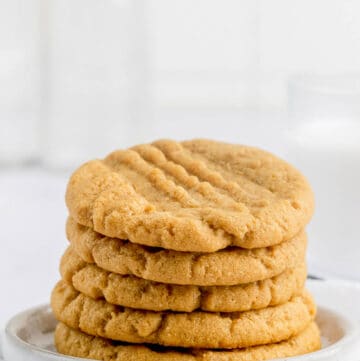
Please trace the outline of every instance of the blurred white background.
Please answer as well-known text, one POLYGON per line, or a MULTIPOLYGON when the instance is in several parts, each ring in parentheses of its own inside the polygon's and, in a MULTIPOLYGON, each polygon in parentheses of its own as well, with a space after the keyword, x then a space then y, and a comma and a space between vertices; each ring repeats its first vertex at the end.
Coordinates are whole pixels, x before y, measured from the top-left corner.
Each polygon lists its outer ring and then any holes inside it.
POLYGON ((290 160, 306 174, 314 186, 318 202, 317 212, 310 228, 310 271, 318 276, 360 279, 360 271, 357 260, 360 255, 360 239, 356 231, 360 213, 360 110, 360 2, 353 0, 195 0, 0 0, 0 221, 2 232, 0 243, 0 281, 2 285, 2 307, 0 311, 0 328, 11 314, 27 306, 48 301, 51 288, 58 277, 58 262, 66 243, 64 232, 66 213, 63 197, 67 179, 72 169, 87 159, 103 156, 113 149, 164 137, 179 139, 205 137, 259 146, 290 160), (313 74, 304 78, 294 76, 302 73, 313 74))

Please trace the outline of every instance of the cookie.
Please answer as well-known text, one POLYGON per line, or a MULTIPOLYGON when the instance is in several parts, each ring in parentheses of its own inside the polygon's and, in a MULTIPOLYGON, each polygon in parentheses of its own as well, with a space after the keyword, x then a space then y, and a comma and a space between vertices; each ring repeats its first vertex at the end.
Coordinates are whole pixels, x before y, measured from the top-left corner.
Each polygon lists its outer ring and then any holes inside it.
POLYGON ((159 311, 171 310, 181 312, 189 312, 199 309, 212 312, 228 312, 247 311, 253 309, 259 309, 287 302, 291 297, 301 294, 306 280, 306 266, 302 264, 293 269, 288 269, 279 275, 272 278, 257 282, 232 286, 210 286, 206 287, 164 284, 146 280, 133 276, 116 274, 104 270, 93 264, 85 263, 70 246, 62 257, 60 268, 62 278, 80 292, 95 299, 103 298, 110 303, 132 308, 159 311))
POLYGON ((305 330, 289 339, 278 343, 251 347, 242 349, 224 350, 179 349, 175 349, 151 345, 135 345, 116 342, 98 337, 90 336, 77 330, 72 329, 62 323, 57 324, 55 335, 55 344, 58 352, 71 356, 78 357, 89 358, 97 360, 128 361, 260 361, 294 356, 306 354, 317 350, 321 348, 320 334, 317 326, 313 321, 305 330))
POLYGON ((102 234, 149 246, 189 252, 213 252, 231 246, 246 248, 268 247, 295 237, 309 221, 313 212, 313 195, 307 180, 290 165, 269 153, 255 148, 206 140, 196 140, 181 142, 164 140, 145 145, 140 145, 127 150, 115 151, 102 160, 94 160, 87 163, 74 172, 68 184, 66 195, 66 203, 71 215, 78 223, 92 228, 102 234))
POLYGON ((302 296, 296 296, 286 303, 280 305, 252 311, 228 313, 212 313, 200 311, 189 313, 158 312, 139 310, 112 305, 103 300, 95 300, 80 293, 64 281, 60 281, 53 290, 51 301, 52 308, 56 318, 70 327, 94 336, 99 336, 110 339, 134 343, 147 343, 179 347, 210 348, 239 348, 283 341, 301 332, 314 319, 316 311, 314 302, 309 294, 305 292, 302 296))
POLYGON ((107 238, 89 228, 78 224, 70 218, 67 224, 67 236, 79 256, 88 263, 95 263, 101 268, 119 274, 128 274, 149 280, 164 283, 184 285, 214 286, 234 285, 268 279, 280 274, 289 268, 293 268, 304 261, 306 248, 306 236, 303 232, 291 240, 274 246, 249 250, 236 247, 229 248, 212 253, 189 253, 142 246, 115 238, 107 238))

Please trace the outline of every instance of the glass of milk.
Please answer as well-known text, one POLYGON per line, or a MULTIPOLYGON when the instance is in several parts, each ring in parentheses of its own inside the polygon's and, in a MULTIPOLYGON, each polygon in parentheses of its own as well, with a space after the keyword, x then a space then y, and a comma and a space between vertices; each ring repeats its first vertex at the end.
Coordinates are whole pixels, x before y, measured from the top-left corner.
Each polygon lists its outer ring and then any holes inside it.
POLYGON ((342 278, 360 280, 360 123, 360 75, 340 75, 336 76, 314 75, 301 75, 292 77, 289 81, 288 94, 289 128, 287 136, 289 153, 287 158, 307 176, 315 192, 316 206, 315 215, 308 229, 309 239, 309 264, 310 272, 317 276, 327 278, 342 278))

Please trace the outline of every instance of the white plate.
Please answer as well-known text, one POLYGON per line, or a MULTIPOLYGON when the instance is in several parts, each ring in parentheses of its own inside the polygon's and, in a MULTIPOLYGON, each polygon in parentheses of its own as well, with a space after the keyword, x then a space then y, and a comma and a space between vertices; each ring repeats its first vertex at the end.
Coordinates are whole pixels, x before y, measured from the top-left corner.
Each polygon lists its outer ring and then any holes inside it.
MULTIPOLYGON (((320 305, 317 321, 321 329, 323 342, 323 350, 302 356, 285 359, 295 361, 360 361, 360 286, 349 282, 331 281, 309 281, 308 286, 320 305)), ((6 361, 71 360, 83 360, 83 359, 64 356, 56 352, 53 343, 53 333, 56 323, 49 306, 45 305, 25 311, 13 317, 7 324, 4 340, 4 355, 6 361)))

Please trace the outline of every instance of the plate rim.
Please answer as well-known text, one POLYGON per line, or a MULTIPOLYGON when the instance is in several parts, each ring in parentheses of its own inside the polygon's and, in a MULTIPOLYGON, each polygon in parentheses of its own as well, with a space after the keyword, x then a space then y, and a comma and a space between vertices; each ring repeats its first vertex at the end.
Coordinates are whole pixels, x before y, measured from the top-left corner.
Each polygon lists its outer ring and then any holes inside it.
MULTIPOLYGON (((340 350, 354 343, 356 339, 360 338, 360 323, 350 319, 337 310, 319 305, 318 309, 324 312, 334 314, 340 319, 341 323, 346 325, 346 334, 333 344, 325 348, 308 354, 286 358, 275 359, 279 361, 293 359, 297 361, 312 360, 321 360, 325 357, 328 357, 335 354, 340 350)), ((28 351, 47 355, 55 360, 62 360, 66 359, 79 361, 82 360, 94 360, 92 359, 88 359, 60 354, 60 353, 43 348, 25 341, 17 335, 15 334, 14 323, 19 322, 19 319, 26 316, 40 311, 51 312, 51 308, 50 305, 46 303, 26 309, 16 314, 7 321, 4 336, 17 346, 28 351)), ((357 291, 360 291, 360 283, 351 281, 335 280, 308 280, 307 284, 312 285, 309 287, 325 286, 329 286, 330 288, 337 287, 340 285, 352 288, 355 287, 357 291)))

